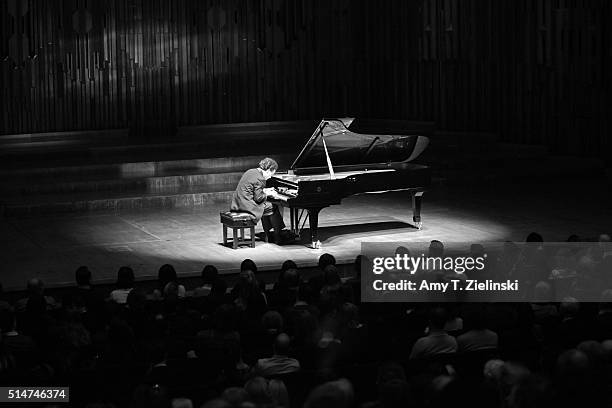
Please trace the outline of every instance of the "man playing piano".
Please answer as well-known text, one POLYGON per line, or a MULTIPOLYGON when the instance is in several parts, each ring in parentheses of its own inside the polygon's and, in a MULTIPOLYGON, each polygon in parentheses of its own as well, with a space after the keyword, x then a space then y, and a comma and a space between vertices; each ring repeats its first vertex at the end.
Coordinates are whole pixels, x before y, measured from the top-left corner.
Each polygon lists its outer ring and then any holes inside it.
POLYGON ((266 181, 272 177, 278 168, 276 161, 270 158, 265 158, 259 162, 259 168, 249 169, 243 174, 232 197, 230 210, 250 213, 257 221, 261 220, 268 242, 274 242, 278 244, 284 243, 282 232, 285 226, 280 207, 266 200, 270 197, 277 199, 286 199, 277 194, 274 188, 266 188, 266 181), (271 229, 275 230, 271 236, 271 229))

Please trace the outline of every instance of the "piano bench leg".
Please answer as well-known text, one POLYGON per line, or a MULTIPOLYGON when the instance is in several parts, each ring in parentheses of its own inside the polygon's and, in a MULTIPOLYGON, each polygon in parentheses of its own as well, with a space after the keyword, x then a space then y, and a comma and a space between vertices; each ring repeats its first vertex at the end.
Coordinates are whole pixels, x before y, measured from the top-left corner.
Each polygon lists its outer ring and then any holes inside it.
POLYGON ((232 236, 233 240, 232 245, 233 243, 233 249, 237 249, 238 245, 238 235, 236 229, 237 228, 232 228, 232 236))

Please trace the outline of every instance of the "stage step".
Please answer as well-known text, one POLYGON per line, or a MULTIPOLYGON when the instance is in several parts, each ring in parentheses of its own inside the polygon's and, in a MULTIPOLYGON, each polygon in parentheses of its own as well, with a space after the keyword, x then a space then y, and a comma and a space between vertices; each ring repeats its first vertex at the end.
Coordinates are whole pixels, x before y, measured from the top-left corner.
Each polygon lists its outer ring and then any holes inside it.
MULTIPOLYGON (((151 162, 122 163, 76 167, 75 166, 5 170, 0 171, 0 189, 6 189, 12 191, 18 190, 20 186, 28 190, 35 191, 37 186, 58 183, 68 184, 75 183, 102 183, 112 181, 132 182, 138 179, 172 177, 183 177, 193 175, 207 175, 230 174, 236 172, 241 172, 257 166, 262 156, 220 157, 215 158, 151 162)), ((271 157, 275 159, 283 169, 293 161, 293 156, 284 154, 272 154, 271 157)))
POLYGON ((134 210, 151 208, 164 209, 187 207, 198 207, 218 203, 224 203, 229 206, 234 185, 224 183, 217 185, 208 185, 204 190, 201 186, 195 189, 189 188, 181 188, 165 193, 155 193, 135 195, 126 193, 122 194, 115 193, 102 195, 98 193, 50 195, 34 197, 30 201, 6 202, 3 207, 4 215, 10 217, 53 215, 71 213, 109 212, 134 210))
MULTIPOLYGON (((146 208, 166 208, 200 206, 216 202, 229 203, 229 199, 241 175, 246 169, 256 167, 262 156, 270 156, 278 161, 281 169, 288 169, 319 121, 299 121, 200 126, 179 128, 172 140, 157 141, 129 140, 126 130, 82 132, 69 132, 65 134, 13 135, 0 137, 0 192, 4 215, 15 216, 102 211, 119 211, 146 208), (91 144, 86 143, 91 136, 91 144)), ((390 133, 409 127, 414 133, 430 135, 431 145, 416 162, 431 165, 433 175, 433 188, 449 185, 470 186, 530 179, 553 179, 561 177, 595 176, 603 171, 599 162, 588 159, 550 156, 545 147, 502 143, 496 134, 481 132, 434 131, 430 122, 384 122, 390 133)), ((365 128, 379 126, 377 121, 365 121, 360 124, 365 128)))

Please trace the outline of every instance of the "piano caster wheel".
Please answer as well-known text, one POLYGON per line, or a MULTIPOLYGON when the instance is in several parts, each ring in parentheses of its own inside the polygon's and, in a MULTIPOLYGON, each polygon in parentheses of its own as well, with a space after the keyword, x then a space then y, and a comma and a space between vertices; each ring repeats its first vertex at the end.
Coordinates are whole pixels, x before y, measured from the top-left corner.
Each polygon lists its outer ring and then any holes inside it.
POLYGON ((415 225, 418 230, 421 230, 422 228, 422 222, 416 222, 415 225))
POLYGON ((321 247, 321 243, 320 241, 316 241, 311 243, 311 248, 314 249, 320 249, 321 247))

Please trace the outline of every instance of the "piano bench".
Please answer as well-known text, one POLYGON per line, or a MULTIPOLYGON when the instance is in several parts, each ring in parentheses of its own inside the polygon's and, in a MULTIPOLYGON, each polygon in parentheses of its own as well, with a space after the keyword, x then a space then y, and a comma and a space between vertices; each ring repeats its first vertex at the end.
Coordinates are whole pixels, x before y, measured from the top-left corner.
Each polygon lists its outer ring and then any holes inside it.
POLYGON ((237 249, 239 245, 246 244, 253 248, 255 247, 255 228, 256 222, 251 214, 244 212, 235 212, 227 211, 225 212, 220 212, 220 220, 223 225, 223 245, 227 247, 228 241, 228 228, 232 228, 232 245, 233 249, 237 249), (246 228, 250 228, 250 239, 246 241, 244 231, 246 228))

